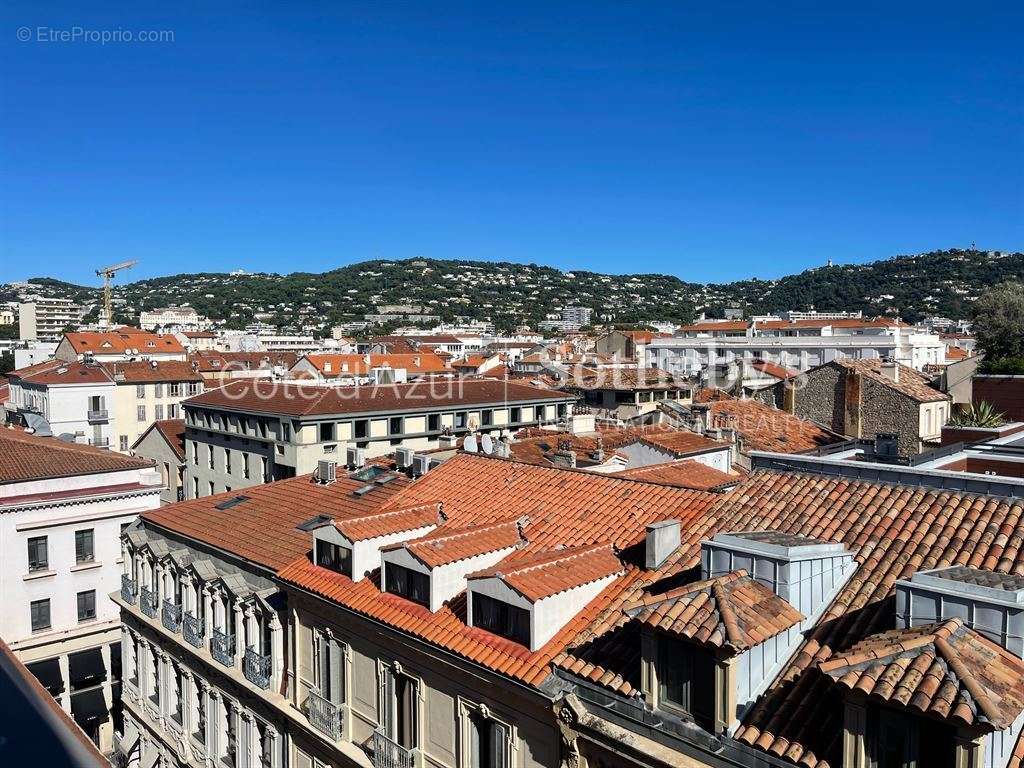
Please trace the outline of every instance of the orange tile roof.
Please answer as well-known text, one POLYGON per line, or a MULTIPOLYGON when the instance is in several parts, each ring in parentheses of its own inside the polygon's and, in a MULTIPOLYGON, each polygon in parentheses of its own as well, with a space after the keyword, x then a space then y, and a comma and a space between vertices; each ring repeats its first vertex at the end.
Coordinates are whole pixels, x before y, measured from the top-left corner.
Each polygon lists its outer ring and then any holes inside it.
MULTIPOLYGON (((606 608, 554 661, 565 670, 628 696, 640 688, 640 639, 621 606, 642 598, 653 584, 679 577, 699 562, 700 543, 720 532, 753 529, 774 530, 844 543, 854 552, 858 568, 792 657, 787 668, 744 717, 734 736, 745 743, 807 768, 840 768, 843 710, 832 681, 815 672, 818 664, 892 624, 892 598, 896 581, 921 570, 959 564, 1017 574, 1024 574, 1024 501, 818 476, 758 471, 734 489, 721 495, 710 510, 682 526, 683 540, 679 551, 657 574, 645 573, 606 601, 606 608)), ((1019 768, 1020 760, 1010 762, 1011 768, 1019 768)))
POLYGON ((12 380, 32 385, 45 386, 51 386, 112 383, 110 376, 99 364, 92 362, 69 362, 59 359, 52 359, 8 373, 12 380))
POLYGON ((744 476, 729 474, 692 459, 683 459, 657 464, 649 465, 619 472, 617 476, 673 485, 677 487, 705 490, 721 489, 743 482, 744 476))
POLYGON ((1024 710, 1024 660, 965 626, 960 618, 909 629, 897 629, 868 637, 818 666, 820 671, 844 688, 862 692, 872 699, 967 725, 986 724, 997 730, 1008 728, 1024 710))
POLYGON ((376 354, 372 355, 350 354, 307 354, 304 358, 325 377, 332 378, 347 374, 361 376, 368 375, 373 368, 386 367, 404 369, 412 373, 440 372, 446 370, 445 361, 437 355, 429 352, 407 354, 376 354), (331 370, 325 370, 329 363, 331 370))
POLYGON ((813 422, 767 405, 755 399, 737 399, 719 392, 714 399, 707 401, 710 409, 710 427, 735 429, 742 439, 742 447, 744 451, 754 450, 787 453, 798 453, 842 441, 844 438, 813 422))
POLYGON ((278 381, 245 379, 233 381, 220 388, 209 391, 184 401, 189 405, 213 407, 239 411, 297 416, 339 414, 384 411, 413 411, 446 406, 451 407, 541 401, 568 401, 574 399, 572 395, 535 388, 515 383, 485 379, 442 381, 423 380, 407 384, 355 385, 348 387, 329 387, 278 381))
POLYGON ((188 358, 189 362, 195 364, 201 373, 218 373, 228 371, 268 370, 276 366, 287 368, 293 366, 299 357, 297 353, 288 351, 270 352, 223 352, 212 350, 200 350, 190 354, 188 358))
POLYGON ((945 357, 946 361, 958 361, 970 357, 970 353, 968 351, 958 347, 952 346, 945 349, 945 357))
POLYGON ((712 439, 684 430, 650 431, 638 437, 637 441, 671 453, 677 458, 727 449, 730 447, 731 443, 712 439))
MULTIPOLYGON (((525 516, 522 533, 526 543, 503 564, 550 553, 558 545, 573 549, 596 544, 623 548, 643 538, 646 524, 670 518, 685 521, 711 505, 714 495, 581 471, 554 469, 476 455, 459 454, 408 486, 380 509, 406 509, 417 504, 435 504, 441 498, 450 529, 514 522, 525 516)), ((536 686, 550 674, 550 661, 587 625, 609 596, 631 584, 642 571, 627 565, 625 576, 609 585, 597 599, 535 653, 517 643, 465 624, 465 597, 461 595, 435 613, 398 596, 381 592, 374 577, 354 582, 344 576, 313 565, 304 553, 277 573, 282 581, 311 591, 520 681, 536 686)), ((605 556, 594 559, 611 564, 605 556)), ((615 558, 617 568, 625 567, 615 558)))
POLYGON ((521 535, 520 524, 516 521, 504 521, 489 525, 454 529, 444 526, 420 538, 387 546, 383 550, 403 548, 427 566, 432 568, 456 562, 465 559, 521 545, 526 542, 521 535))
POLYGON ((180 461, 185 461, 185 423, 183 419, 156 420, 136 441, 132 446, 133 450, 151 431, 155 430, 161 435, 180 461))
POLYGON ((152 467, 153 462, 90 446, 66 442, 53 437, 42 437, 11 428, 0 428, 0 484, 131 470, 152 467))
POLYGON ((351 541, 358 541, 439 525, 441 521, 441 505, 435 502, 415 505, 396 509, 378 510, 363 516, 335 520, 333 525, 351 541))
MULTIPOLYGON (((948 395, 937 390, 928 384, 928 379, 919 372, 911 368, 898 363, 898 380, 893 380, 882 372, 884 361, 877 359, 862 359, 840 358, 825 365, 829 366, 834 365, 850 370, 854 370, 872 380, 919 402, 930 402, 947 401, 951 399, 948 395)), ((810 377, 816 369, 811 369, 807 373, 810 377)))
POLYGON ((751 368, 779 379, 783 380, 798 376, 800 372, 772 362, 766 361, 754 361, 749 364, 751 368))
POLYGON ((625 567, 614 553, 610 544, 598 543, 585 546, 547 551, 526 556, 510 555, 495 566, 468 575, 466 579, 498 578, 533 602, 623 572, 625 567))
POLYGON ((106 332, 67 332, 64 337, 77 353, 109 354, 114 353, 128 354, 130 350, 138 350, 138 354, 166 353, 180 354, 184 355, 185 349, 175 336, 154 334, 137 329, 126 327, 106 332))
POLYGON ((693 583, 659 594, 647 594, 638 601, 624 605, 622 609, 638 623, 678 637, 683 637, 702 645, 727 649, 737 652, 750 648, 798 624, 804 616, 784 599, 740 570, 717 577, 693 583))
POLYGON ((107 372, 112 380, 118 383, 122 382, 131 384, 165 382, 202 382, 203 378, 193 367, 189 362, 179 361, 161 360, 163 361, 133 361, 100 363, 101 367, 107 372))
POLYGON ((333 484, 318 484, 308 475, 180 502, 144 512, 141 517, 147 522, 218 548, 271 570, 281 568, 310 549, 310 535, 296 528, 299 524, 318 515, 326 515, 334 519, 364 518, 410 483, 405 477, 399 477, 383 485, 374 485, 373 490, 359 497, 352 492, 368 483, 340 474, 333 484), (240 496, 248 497, 246 501, 222 510, 217 505, 240 496))

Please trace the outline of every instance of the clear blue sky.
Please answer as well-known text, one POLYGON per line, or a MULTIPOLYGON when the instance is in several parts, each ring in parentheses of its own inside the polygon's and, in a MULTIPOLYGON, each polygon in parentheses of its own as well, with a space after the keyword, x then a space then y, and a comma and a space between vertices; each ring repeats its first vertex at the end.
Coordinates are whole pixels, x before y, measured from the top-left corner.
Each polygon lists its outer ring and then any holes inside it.
POLYGON ((347 3, 71 3, 7 1, 0 12, 0 280, 46 274, 95 285, 94 268, 130 257, 142 260, 130 277, 212 270, 318 271, 369 258, 413 257, 503 259, 613 272, 652 271, 703 281, 777 276, 833 260, 864 261, 947 246, 1024 249, 1024 3, 853 3, 843 11, 832 3, 594 2, 347 3), (141 43, 39 40, 77 25, 88 31, 170 30, 174 42, 141 43))

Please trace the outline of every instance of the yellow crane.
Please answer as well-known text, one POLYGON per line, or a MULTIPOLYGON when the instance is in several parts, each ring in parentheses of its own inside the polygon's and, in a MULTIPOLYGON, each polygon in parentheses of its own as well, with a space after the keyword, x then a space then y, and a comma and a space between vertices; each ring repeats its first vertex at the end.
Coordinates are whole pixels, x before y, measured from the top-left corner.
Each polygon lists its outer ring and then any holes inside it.
POLYGON ((137 260, 129 260, 117 264, 102 268, 96 270, 96 275, 104 278, 104 302, 103 313, 101 317, 101 327, 109 329, 112 325, 112 298, 111 293, 112 281, 116 272, 133 267, 138 263, 137 260))

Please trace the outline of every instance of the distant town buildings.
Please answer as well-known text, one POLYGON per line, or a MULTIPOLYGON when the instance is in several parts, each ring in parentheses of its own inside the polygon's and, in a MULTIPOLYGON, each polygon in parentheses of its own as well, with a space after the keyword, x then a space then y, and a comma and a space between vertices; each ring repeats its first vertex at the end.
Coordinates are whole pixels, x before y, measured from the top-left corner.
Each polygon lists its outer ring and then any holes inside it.
POLYGON ((139 325, 142 330, 157 331, 164 333, 178 333, 188 331, 204 331, 213 327, 213 322, 200 314, 193 307, 168 307, 140 312, 139 325))

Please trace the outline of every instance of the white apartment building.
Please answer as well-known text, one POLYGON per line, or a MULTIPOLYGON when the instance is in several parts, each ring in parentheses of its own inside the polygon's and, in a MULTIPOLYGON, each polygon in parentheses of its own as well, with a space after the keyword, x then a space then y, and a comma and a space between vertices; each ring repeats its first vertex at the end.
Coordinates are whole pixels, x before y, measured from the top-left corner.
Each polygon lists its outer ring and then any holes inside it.
POLYGON ((140 313, 139 324, 141 329, 151 331, 158 331, 168 333, 175 333, 187 331, 206 331, 214 325, 209 318, 201 315, 192 307, 166 307, 140 313))
POLYGON ((181 401, 204 392, 203 378, 190 364, 177 361, 137 361, 112 363, 72 362, 57 359, 10 373, 9 396, 5 405, 9 420, 55 435, 72 435, 77 442, 127 453, 131 446, 154 421, 181 418, 181 401))
POLYGON ((23 340, 59 341, 68 327, 78 327, 85 310, 70 299, 37 297, 33 300, 19 304, 19 336, 23 340))
POLYGON ((649 363, 674 374, 693 375, 705 370, 710 366, 727 364, 737 360, 761 360, 803 372, 811 368, 845 357, 856 359, 893 359, 916 370, 944 361, 944 347, 938 335, 924 332, 895 320, 842 319, 838 320, 754 321, 709 321, 679 328, 676 336, 653 339, 648 347, 649 363))
POLYGON ((593 309, 589 307, 579 306, 566 306, 561 311, 561 318, 563 322, 579 326, 583 326, 590 325, 593 313, 593 309))
POLYGON ((70 362, 62 360, 50 360, 36 365, 14 371, 9 374, 9 394, 4 406, 8 420, 31 428, 42 434, 69 435, 77 442, 103 448, 110 448, 112 435, 111 416, 116 386, 109 374, 98 363, 70 362))
POLYGON ((110 751, 120 705, 120 636, 118 607, 106 596, 120 585, 122 567, 119 539, 124 528, 141 512, 159 506, 160 478, 149 462, 11 429, 0 429, 0 585, 4 609, 0 614, 0 635, 56 699, 103 751, 110 751))

